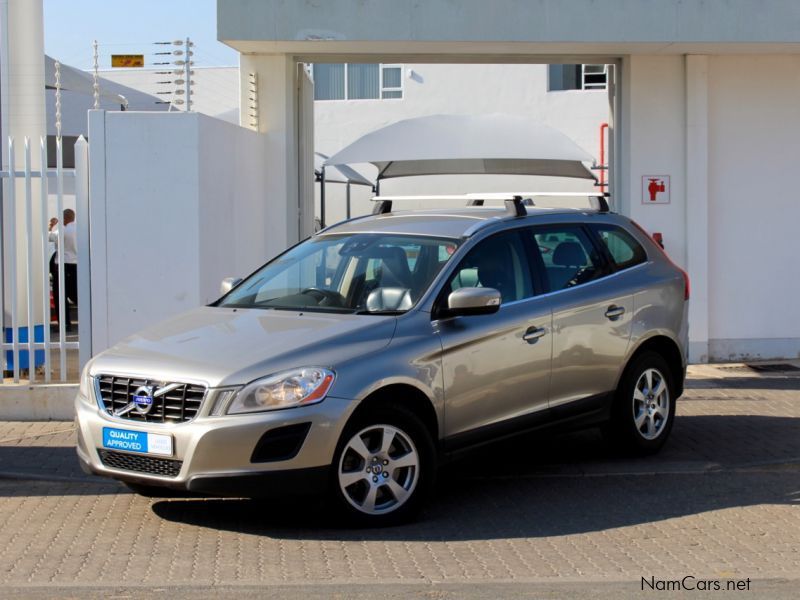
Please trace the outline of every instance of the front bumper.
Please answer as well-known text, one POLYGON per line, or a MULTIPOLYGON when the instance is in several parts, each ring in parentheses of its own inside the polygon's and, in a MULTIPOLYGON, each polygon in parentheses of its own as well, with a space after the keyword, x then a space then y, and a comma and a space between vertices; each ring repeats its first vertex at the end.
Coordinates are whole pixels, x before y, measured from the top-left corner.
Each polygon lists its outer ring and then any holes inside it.
POLYGON ((322 491, 326 486, 332 460, 342 429, 356 404, 350 400, 329 397, 316 405, 256 414, 214 417, 200 416, 189 422, 176 424, 153 424, 110 417, 99 409, 93 400, 88 400, 79 394, 75 401, 78 444, 77 451, 82 467, 86 472, 138 484, 213 495, 244 497, 287 496, 322 491), (101 456, 104 427, 172 436, 173 456, 159 456, 113 450, 114 460, 109 460, 109 454, 101 456), (254 451, 265 434, 278 428, 308 423, 308 431, 295 454, 288 458, 254 463, 254 451), (170 475, 163 475, 163 464, 169 465, 170 475))

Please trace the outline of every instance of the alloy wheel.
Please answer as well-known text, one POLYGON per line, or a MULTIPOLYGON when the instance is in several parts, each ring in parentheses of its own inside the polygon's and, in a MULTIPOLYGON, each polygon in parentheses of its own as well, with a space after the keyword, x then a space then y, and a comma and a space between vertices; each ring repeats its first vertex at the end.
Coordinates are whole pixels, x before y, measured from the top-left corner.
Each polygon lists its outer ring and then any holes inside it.
POLYGON ((339 460, 337 477, 339 486, 344 497, 358 511, 370 515, 388 514, 395 511, 408 501, 415 489, 420 476, 420 456, 410 436, 396 427, 383 424, 369 426, 356 433, 346 444, 339 460))
POLYGON ((664 375, 658 369, 650 368, 642 373, 634 387, 633 400, 633 413, 635 428, 644 439, 651 440, 658 438, 668 421, 670 406, 669 389, 664 375))

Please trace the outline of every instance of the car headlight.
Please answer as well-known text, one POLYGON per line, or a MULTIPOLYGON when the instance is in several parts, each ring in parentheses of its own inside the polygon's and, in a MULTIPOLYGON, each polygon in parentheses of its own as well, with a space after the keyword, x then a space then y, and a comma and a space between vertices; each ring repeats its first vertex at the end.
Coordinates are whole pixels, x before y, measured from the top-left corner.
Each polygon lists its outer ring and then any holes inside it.
POLYGON ((328 369, 315 367, 307 367, 278 373, 252 382, 237 393, 227 410, 227 414, 238 414, 274 410, 317 403, 324 399, 334 380, 335 374, 328 369))

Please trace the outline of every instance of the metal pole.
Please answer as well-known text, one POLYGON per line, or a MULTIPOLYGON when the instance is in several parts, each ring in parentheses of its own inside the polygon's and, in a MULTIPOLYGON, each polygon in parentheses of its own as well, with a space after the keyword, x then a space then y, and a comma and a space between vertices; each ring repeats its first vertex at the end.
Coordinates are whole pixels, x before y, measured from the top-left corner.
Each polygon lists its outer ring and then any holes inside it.
MULTIPOLYGON (((34 271, 33 262, 34 258, 33 233, 34 229, 33 222, 33 192, 32 183, 30 138, 24 137, 24 166, 25 188, 25 201, 24 230, 27 238, 26 243, 25 275, 28 349, 28 376, 31 383, 35 381, 35 357, 34 342, 35 338, 34 303, 33 293, 34 287, 34 271)), ((47 172, 44 167, 42 173, 47 172)))
MULTIPOLYGON (((9 69, 8 10, 8 2, 0 2, 0 170, 8 164, 3 160, 5 151, 4 135, 9 135, 7 111, 2 110, 9 93, 8 73, 9 69)), ((0 342, 5 342, 6 307, 5 264, 5 202, 3 181, 0 177, 0 342)), ((4 371, 7 363, 7 353, 3 350, 1 359, 4 371)))
POLYGON ((321 168, 321 174, 320 179, 321 183, 320 196, 320 222, 322 229, 326 226, 325 222, 326 202, 326 181, 325 177, 326 171, 324 164, 321 168))
POLYGON ((185 88, 185 98, 186 106, 185 111, 189 113, 190 107, 191 90, 190 77, 191 68, 190 70, 190 50, 191 44, 190 39, 188 36, 185 41, 185 62, 184 66, 185 88))
POLYGON ((40 162, 43 174, 40 189, 40 221, 38 234, 41 238, 42 266, 42 291, 43 321, 43 329, 45 382, 50 384, 51 378, 50 345, 50 324, 51 320, 50 297, 49 248, 48 223, 47 210, 48 212, 47 144, 46 137, 42 136, 40 140, 40 162))
POLYGON ((64 245, 63 200, 63 145, 61 139, 56 139, 56 148, 57 206, 57 215, 58 221, 57 226, 57 271, 56 276, 58 283, 59 293, 56 299, 58 315, 58 337, 60 381, 66 381, 66 348, 65 343, 66 339, 65 324, 66 311, 70 309, 67 306, 64 271, 65 260, 64 245))
POLYGON ((15 150, 13 137, 8 137, 8 167, 9 173, 8 184, 9 220, 11 224, 8 231, 9 245, 14 253, 14 258, 10 263, 10 270, 9 277, 11 296, 11 336, 13 368, 13 377, 14 383, 19 383, 19 345, 17 271, 17 235, 15 157, 15 150))
POLYGON ((56 137, 60 139, 61 135, 62 124, 61 119, 62 115, 61 110, 61 97, 60 62, 56 60, 54 65, 55 69, 55 117, 56 137))
POLYGON ((93 107, 95 109, 99 109, 100 95, 99 74, 98 72, 99 68, 98 59, 98 44, 97 40, 94 40, 93 45, 93 96, 94 100, 93 107))
POLYGON ((351 184, 349 180, 346 184, 346 218, 349 220, 351 217, 351 184))

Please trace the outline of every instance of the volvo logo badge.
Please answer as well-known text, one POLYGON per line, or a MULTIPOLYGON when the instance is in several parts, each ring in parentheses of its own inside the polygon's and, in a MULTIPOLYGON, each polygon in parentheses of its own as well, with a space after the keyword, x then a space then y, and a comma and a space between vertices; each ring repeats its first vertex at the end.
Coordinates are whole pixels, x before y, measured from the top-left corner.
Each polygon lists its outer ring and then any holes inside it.
POLYGON ((150 412, 153 406, 154 390, 152 386, 142 386, 137 388, 132 398, 133 408, 140 414, 144 415, 150 412))
POLYGON ((178 383, 171 383, 160 387, 156 385, 145 385, 137 388, 131 398, 131 401, 123 407, 113 411, 111 414, 115 417, 123 417, 134 410, 141 415, 146 415, 152 410, 155 398, 163 396, 185 384, 178 383))

